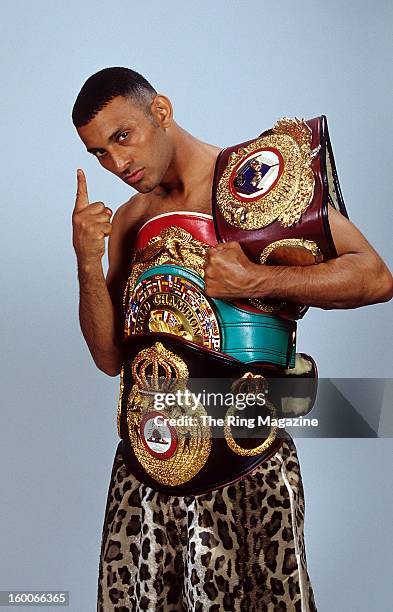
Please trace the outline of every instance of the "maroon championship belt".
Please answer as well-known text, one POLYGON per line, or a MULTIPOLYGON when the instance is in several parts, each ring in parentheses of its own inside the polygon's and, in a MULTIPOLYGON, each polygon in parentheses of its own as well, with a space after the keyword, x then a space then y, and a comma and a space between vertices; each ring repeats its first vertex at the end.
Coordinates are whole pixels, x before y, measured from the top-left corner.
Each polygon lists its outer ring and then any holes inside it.
MULTIPOLYGON (((273 128, 262 133, 258 138, 224 149, 218 157, 213 184, 213 214, 217 238, 221 242, 238 241, 247 255, 255 263, 275 265, 311 265, 337 256, 329 225, 328 214, 328 202, 343 215, 348 217, 342 196, 330 141, 326 116, 322 116, 307 120, 282 118, 278 121, 273 128)), ((266 299, 254 298, 235 302, 241 306, 251 304, 260 311, 292 319, 301 319, 309 307, 300 304, 266 299)))

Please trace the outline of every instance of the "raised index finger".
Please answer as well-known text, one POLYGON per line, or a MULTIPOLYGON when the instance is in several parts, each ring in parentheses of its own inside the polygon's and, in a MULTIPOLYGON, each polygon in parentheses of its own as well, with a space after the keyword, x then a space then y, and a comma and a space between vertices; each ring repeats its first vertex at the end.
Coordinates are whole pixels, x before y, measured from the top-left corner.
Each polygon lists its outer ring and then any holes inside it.
POLYGON ((77 191, 75 205, 75 210, 81 210, 89 205, 89 200, 87 186, 86 178, 83 170, 79 169, 77 171, 77 191))

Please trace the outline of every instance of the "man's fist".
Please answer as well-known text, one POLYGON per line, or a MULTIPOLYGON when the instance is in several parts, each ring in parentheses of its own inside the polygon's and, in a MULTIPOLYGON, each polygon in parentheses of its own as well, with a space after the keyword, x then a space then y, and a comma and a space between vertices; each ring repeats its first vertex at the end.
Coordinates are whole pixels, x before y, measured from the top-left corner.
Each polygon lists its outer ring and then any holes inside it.
POLYGON ((252 297, 257 289, 256 284, 256 269, 261 267, 250 261, 243 251, 239 243, 232 241, 233 242, 223 243, 210 248, 207 252, 204 277, 205 279, 205 290, 208 296, 223 299, 238 299, 246 297, 252 297))
POLYGON ((72 216, 73 230, 73 245, 79 262, 84 264, 99 260, 101 259, 105 252, 105 237, 110 234, 112 227, 110 221, 113 212, 101 202, 89 203, 86 179, 82 170, 77 170, 77 191, 75 205, 72 216))

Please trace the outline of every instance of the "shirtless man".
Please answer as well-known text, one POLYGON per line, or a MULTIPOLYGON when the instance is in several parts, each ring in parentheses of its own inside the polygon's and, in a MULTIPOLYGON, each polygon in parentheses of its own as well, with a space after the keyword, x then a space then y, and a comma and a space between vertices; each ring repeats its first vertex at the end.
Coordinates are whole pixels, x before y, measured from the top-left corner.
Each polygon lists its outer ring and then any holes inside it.
MULTIPOLYGON (((122 297, 130 266, 136 232, 149 219, 158 214, 174 211, 191 211, 211 214, 211 193, 214 167, 220 148, 198 140, 175 122, 171 101, 164 95, 158 94, 142 76, 130 70, 110 68, 99 72, 86 82, 78 97, 73 110, 73 121, 88 152, 95 156, 102 167, 111 172, 138 192, 114 213, 102 202, 89 202, 86 178, 82 170, 77 171, 77 193, 73 217, 73 243, 76 252, 80 287, 80 322, 83 334, 97 367, 110 376, 118 376, 123 360, 121 344, 123 325, 122 297), (109 268, 105 279, 101 261, 105 251, 105 239, 108 235, 109 268)), ((247 297, 279 298, 325 309, 348 309, 390 300, 393 295, 392 276, 381 258, 354 224, 329 205, 329 222, 338 257, 318 265, 302 267, 269 266, 252 263, 246 256, 237 242, 231 242, 210 248, 205 265, 205 289, 208 296, 230 300, 247 297)), ((291 608, 288 602, 288 610, 302 610, 307 608, 291 608)), ((132 608, 125 606, 115 609, 124 611, 132 608)), ((99 610, 111 610, 107 604, 99 610)), ((119 606, 124 603, 120 596, 119 606)))

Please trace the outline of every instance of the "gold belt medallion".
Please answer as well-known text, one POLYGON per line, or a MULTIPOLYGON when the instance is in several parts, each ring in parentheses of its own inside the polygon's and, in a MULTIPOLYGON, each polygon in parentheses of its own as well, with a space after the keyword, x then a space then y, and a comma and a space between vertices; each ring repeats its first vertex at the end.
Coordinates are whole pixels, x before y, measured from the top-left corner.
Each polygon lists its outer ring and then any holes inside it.
POLYGON ((207 414, 201 403, 194 409, 188 408, 183 401, 172 401, 179 392, 179 398, 184 398, 189 374, 186 364, 179 356, 165 348, 162 343, 158 342, 151 347, 141 350, 134 359, 131 366, 134 384, 127 400, 127 423, 129 437, 136 457, 148 474, 158 482, 167 485, 178 485, 188 481, 195 476, 206 463, 211 449, 211 433, 203 418, 207 414), (166 405, 164 400, 171 394, 171 402, 166 405), (161 409, 161 403, 166 407, 161 409))
POLYGON ((316 152, 311 148, 312 136, 311 130, 304 120, 283 118, 267 133, 254 140, 250 144, 231 153, 228 160, 228 164, 222 175, 217 188, 217 200, 221 213, 229 224, 246 230, 261 229, 277 220, 285 227, 293 225, 307 208, 312 200, 315 182, 311 164, 316 152))
MULTIPOLYGON (((224 433, 226 441, 231 450, 238 455, 250 457, 261 454, 271 446, 276 438, 277 430, 276 424, 271 426, 268 436, 257 446, 250 448, 245 448, 237 443, 232 433, 231 424, 231 420, 244 413, 233 404, 227 411, 225 418, 224 433)), ((243 376, 232 383, 231 389, 234 397, 238 394, 252 394, 255 396, 260 393, 264 398, 268 391, 268 384, 264 376, 247 372, 243 376)), ((264 399, 264 406, 269 412, 271 418, 276 418, 276 410, 273 404, 264 399)))
POLYGON ((140 281, 136 286, 131 296, 126 314, 126 329, 128 335, 146 332, 160 332, 171 333, 214 350, 220 350, 221 340, 218 321, 215 313, 207 298, 198 286, 188 279, 180 275, 165 273, 157 273, 140 281))

